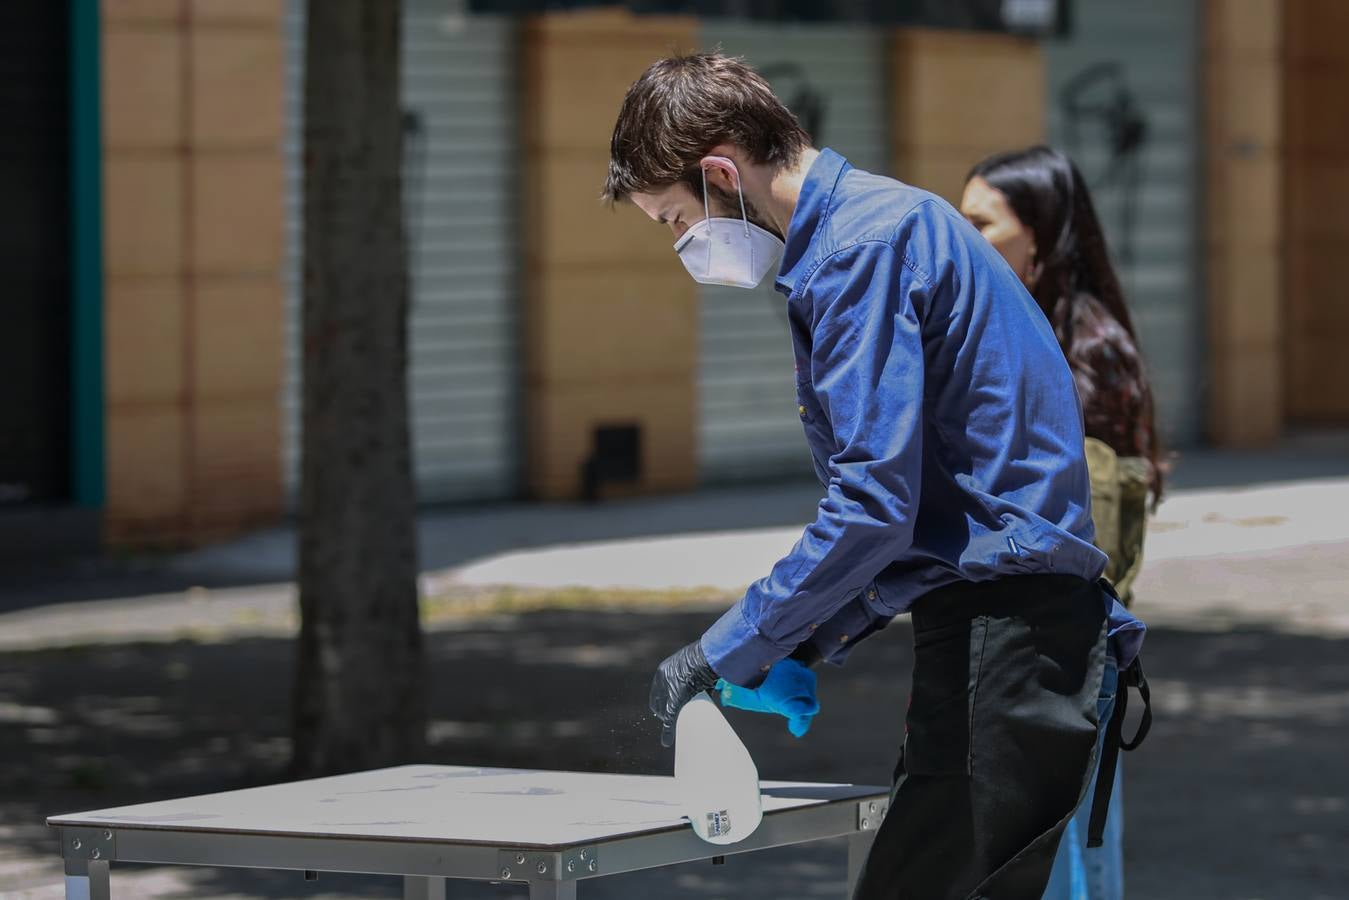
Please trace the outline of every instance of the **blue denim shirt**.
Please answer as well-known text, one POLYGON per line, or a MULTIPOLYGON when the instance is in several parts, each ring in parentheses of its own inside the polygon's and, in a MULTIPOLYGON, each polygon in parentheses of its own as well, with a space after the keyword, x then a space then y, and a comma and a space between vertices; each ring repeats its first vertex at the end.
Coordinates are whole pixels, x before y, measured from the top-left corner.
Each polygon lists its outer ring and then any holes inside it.
MULTIPOLYGON (((1069 368, 1045 317, 1004 260, 949 204, 928 192, 856 169, 831 150, 824 150, 808 171, 791 221, 776 286, 786 296, 795 358, 799 412, 825 496, 795 547, 701 638, 711 666, 730 683, 755 686, 772 664, 809 641, 826 660, 840 664, 851 647, 935 588, 958 580, 983 581, 1023 573, 1068 573, 1092 580, 1101 576, 1107 558, 1094 546, 1081 407, 1069 368)), ((1142 638, 1143 626, 1116 603, 1109 614, 1122 666, 1132 659, 1142 638)))

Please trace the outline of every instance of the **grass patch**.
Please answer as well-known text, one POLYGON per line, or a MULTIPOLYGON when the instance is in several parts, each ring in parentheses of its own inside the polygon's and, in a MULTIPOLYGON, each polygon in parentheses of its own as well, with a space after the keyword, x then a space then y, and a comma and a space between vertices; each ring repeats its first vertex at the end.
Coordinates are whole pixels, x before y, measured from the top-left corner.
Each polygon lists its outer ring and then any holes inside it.
POLYGON ((488 614, 516 614, 546 610, 589 610, 626 611, 690 609, 728 605, 741 597, 739 592, 733 593, 715 588, 671 589, 666 590, 574 587, 546 589, 535 589, 506 586, 441 588, 422 599, 422 616, 425 623, 488 614))

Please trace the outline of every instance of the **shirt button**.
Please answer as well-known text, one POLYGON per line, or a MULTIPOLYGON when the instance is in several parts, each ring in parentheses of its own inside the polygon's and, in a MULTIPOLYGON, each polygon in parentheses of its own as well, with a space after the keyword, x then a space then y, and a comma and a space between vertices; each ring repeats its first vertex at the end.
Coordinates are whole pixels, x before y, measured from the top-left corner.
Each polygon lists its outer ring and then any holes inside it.
POLYGON ((849 636, 845 634, 841 635, 839 639, 840 643, 844 643, 848 641, 849 636))
POLYGON ((804 417, 806 413, 806 407, 803 405, 798 405, 798 411, 799 415, 804 417))
POLYGON ((761 667, 761 671, 764 672, 769 672, 771 668, 771 665, 766 665, 761 667))
POLYGON ((877 597, 877 592, 874 590, 869 590, 867 593, 867 598, 874 601, 877 597))
POLYGON ((819 625, 817 624, 811 624, 809 627, 810 631, 814 631, 818 629, 819 625))

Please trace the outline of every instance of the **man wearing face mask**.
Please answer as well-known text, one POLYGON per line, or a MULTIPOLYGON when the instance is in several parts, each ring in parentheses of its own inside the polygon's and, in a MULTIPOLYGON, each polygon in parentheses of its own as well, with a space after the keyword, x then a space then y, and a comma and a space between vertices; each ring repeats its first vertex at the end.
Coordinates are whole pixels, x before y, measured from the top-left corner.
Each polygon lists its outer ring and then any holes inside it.
POLYGON ((903 612, 911 612, 916 640, 913 685, 892 804, 861 877, 857 898, 1040 897, 1063 829, 1081 800, 1095 763, 1102 720, 1097 701, 1134 672, 1144 630, 1100 579, 1106 559, 1094 546, 1081 413, 1071 374, 1043 315, 999 254, 943 200, 916 188, 855 169, 833 150, 818 150, 761 77, 741 62, 715 53, 656 61, 627 91, 613 134, 605 199, 630 202, 674 231, 678 259, 698 282, 753 287, 773 271, 791 322, 799 411, 825 496, 796 546, 701 637, 663 661, 652 682, 651 705, 669 747, 678 710, 699 692, 718 686, 731 704, 786 714, 796 735, 809 726, 816 663, 841 664, 852 647, 903 612))

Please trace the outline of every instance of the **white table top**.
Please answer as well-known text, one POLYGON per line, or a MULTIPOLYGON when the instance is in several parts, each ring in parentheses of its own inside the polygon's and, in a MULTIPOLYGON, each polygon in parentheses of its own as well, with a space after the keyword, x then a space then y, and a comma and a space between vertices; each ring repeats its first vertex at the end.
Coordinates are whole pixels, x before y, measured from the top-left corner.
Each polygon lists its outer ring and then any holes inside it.
MULTIPOLYGON (((342 837, 544 847, 568 846, 647 832, 689 827, 680 816, 673 777, 414 765, 49 818, 50 825, 317 837, 342 837)), ((884 794, 884 788, 792 782, 762 782, 764 814, 884 794)))

